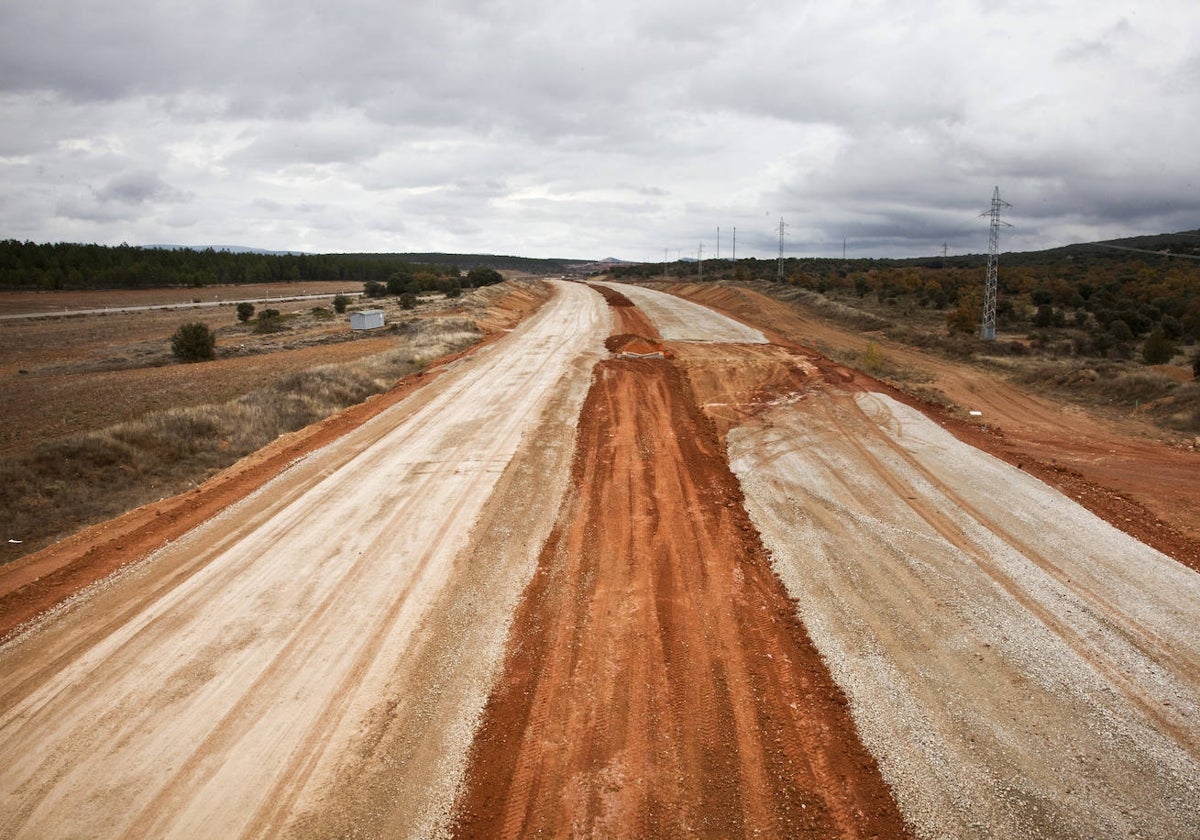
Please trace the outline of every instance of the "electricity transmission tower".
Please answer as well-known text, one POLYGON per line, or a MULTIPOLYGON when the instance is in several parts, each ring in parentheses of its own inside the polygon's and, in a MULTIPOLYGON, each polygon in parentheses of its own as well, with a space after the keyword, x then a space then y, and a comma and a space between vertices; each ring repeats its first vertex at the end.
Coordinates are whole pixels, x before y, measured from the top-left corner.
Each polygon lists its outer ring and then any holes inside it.
POLYGON ((999 238, 1000 225, 1011 227, 1008 223, 1001 221, 1000 216, 1003 208, 1012 206, 1001 200, 998 185, 994 190, 990 212, 981 213, 981 216, 990 216, 989 249, 987 262, 983 316, 980 334, 981 340, 990 341, 995 339, 995 326, 998 270, 999 238))
POLYGON ((783 257, 784 249, 785 223, 782 216, 779 222, 779 249, 777 267, 777 281, 783 283, 783 257))

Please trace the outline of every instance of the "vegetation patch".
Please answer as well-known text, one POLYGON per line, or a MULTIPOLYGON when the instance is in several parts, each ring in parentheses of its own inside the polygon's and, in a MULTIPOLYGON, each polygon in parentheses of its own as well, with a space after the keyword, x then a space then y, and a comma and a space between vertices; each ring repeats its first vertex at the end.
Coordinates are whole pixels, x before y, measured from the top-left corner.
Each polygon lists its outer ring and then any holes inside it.
POLYGON ((39 444, 32 449, 0 457, 0 519, 6 526, 5 538, 21 542, 0 544, 0 561, 7 562, 89 525, 141 505, 184 491, 286 432, 295 431, 386 390, 433 359, 472 345, 483 336, 473 322, 465 318, 437 317, 414 323, 399 334, 395 348, 345 364, 319 366, 293 374, 225 403, 159 411, 98 431, 39 444))

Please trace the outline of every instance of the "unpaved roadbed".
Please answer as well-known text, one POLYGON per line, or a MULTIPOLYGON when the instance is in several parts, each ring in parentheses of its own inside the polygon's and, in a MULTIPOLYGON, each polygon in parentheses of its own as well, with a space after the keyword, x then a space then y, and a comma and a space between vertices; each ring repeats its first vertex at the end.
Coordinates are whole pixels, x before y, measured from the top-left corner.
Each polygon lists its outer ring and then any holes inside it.
POLYGON ((851 700, 856 722, 910 819, 925 837, 1001 837, 1198 836, 1200 820, 1200 576, 1127 536, 1025 473, 967 446, 912 409, 880 394, 845 395, 822 391, 768 411, 728 436, 731 465, 741 480, 752 515, 808 629, 851 700))
MULTIPOLYGON (((419 716, 418 696, 444 681, 437 672, 418 672, 417 686, 396 686, 394 675, 413 669, 411 658, 438 659, 418 642, 430 610, 462 570, 469 536, 526 435, 539 428, 564 386, 580 400, 590 365, 579 357, 599 353, 610 323, 602 300, 590 289, 563 284, 554 300, 509 338, 464 361, 418 395, 308 458, 243 503, 188 536, 68 614, 3 652, 6 683, 0 698, 0 784, 6 805, 0 826, 4 836, 225 836, 279 834, 297 815, 319 811, 335 776, 354 764, 361 737, 390 703, 419 716)), ((436 748, 434 766, 409 761, 391 782, 411 816, 447 808, 455 783, 453 755, 436 748)), ((440 695, 450 731, 468 729, 484 691, 477 687, 469 698, 440 695)), ((481 679, 489 674, 485 650, 467 657, 481 679)), ((520 523, 538 543, 538 519, 520 523)), ((560 401, 557 410, 571 416, 578 407, 560 401)), ((496 602, 502 628, 506 604, 496 602)), ((569 442, 570 424, 558 426, 569 442)))

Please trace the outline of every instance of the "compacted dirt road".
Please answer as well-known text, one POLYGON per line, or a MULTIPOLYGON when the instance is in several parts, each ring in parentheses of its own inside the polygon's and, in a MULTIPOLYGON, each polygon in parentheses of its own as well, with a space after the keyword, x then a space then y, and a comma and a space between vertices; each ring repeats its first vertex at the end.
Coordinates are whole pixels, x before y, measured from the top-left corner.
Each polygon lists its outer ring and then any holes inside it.
POLYGON ((392 822, 395 833, 419 836, 450 803, 473 718, 486 693, 490 658, 499 655, 509 613, 553 519, 555 493, 562 491, 579 406, 610 318, 600 296, 583 286, 562 284, 551 302, 506 339, 460 361, 431 385, 335 444, 301 461, 256 494, 91 595, 82 605, 6 646, 0 668, 0 835, 8 837, 219 837, 350 833, 369 815, 392 822), (394 814, 374 806, 383 784, 394 814), (524 504, 535 487, 538 505, 524 504))
POLYGON ((260 491, 8 640, 0 651, 0 835, 18 837, 432 837, 796 837, 1200 837, 1200 575, 1106 523, 1028 473, 966 444, 887 389, 792 342, 662 293, 619 285, 558 284, 539 314, 348 435, 299 461, 260 491))

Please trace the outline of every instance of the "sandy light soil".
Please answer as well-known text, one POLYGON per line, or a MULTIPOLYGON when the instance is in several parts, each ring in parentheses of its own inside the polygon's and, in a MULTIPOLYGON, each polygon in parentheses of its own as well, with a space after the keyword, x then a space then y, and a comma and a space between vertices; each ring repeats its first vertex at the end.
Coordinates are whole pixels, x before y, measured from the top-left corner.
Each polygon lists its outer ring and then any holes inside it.
POLYGON ((400 804, 411 836, 423 835, 449 807, 471 722, 486 691, 488 654, 507 619, 506 601, 477 588, 489 573, 477 563, 495 550, 470 541, 499 529, 521 534, 501 555, 501 591, 519 592, 523 567, 512 559, 536 552, 550 520, 527 508, 519 521, 487 504, 498 487, 513 496, 514 458, 539 430, 541 459, 526 459, 517 470, 542 464, 551 474, 524 478, 552 495, 562 485, 566 462, 543 453, 568 451, 583 384, 610 322, 600 296, 582 286, 560 283, 554 300, 507 338, 462 361, 424 390, 330 446, 301 461, 256 494, 84 598, 76 608, 14 640, 2 651, 5 687, 0 696, 0 754, 4 836, 260 836, 307 830, 341 814, 338 780, 357 772, 368 791, 376 775, 365 764, 390 760, 362 741, 382 726, 392 747, 427 757, 386 778, 391 802, 400 804), (468 636, 483 649, 464 651, 451 623, 429 630, 429 615, 458 587, 473 595, 479 616, 459 619, 483 630, 468 636), (465 687, 457 673, 415 665, 469 661, 465 687), (433 697, 440 726, 426 729, 423 717, 433 697), (392 708, 405 708, 408 725, 389 720, 392 708))
POLYGON ((953 438, 925 416, 881 394, 842 395, 821 391, 770 409, 757 422, 729 432, 729 452, 752 514, 805 623, 851 701, 855 719, 911 821, 926 837, 1183 837, 1200 835, 1200 576, 1114 528, 1036 479, 953 438))

